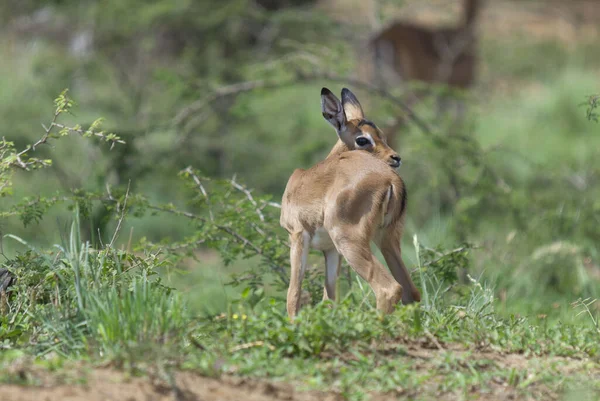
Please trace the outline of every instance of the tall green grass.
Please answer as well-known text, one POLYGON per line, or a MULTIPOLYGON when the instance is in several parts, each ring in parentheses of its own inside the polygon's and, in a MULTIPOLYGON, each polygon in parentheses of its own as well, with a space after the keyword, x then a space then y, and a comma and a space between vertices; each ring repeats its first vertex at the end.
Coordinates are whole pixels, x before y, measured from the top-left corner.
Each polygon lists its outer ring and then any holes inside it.
MULTIPOLYGON (((53 255, 45 255, 46 263, 38 265, 45 279, 38 281, 37 287, 51 286, 46 304, 39 304, 31 294, 21 294, 23 302, 28 302, 25 296, 29 295, 29 313, 31 317, 27 327, 35 335, 38 351, 43 354, 54 351, 66 356, 73 355, 88 355, 118 361, 134 361, 138 358, 146 358, 150 355, 167 355, 182 345, 191 318, 187 304, 180 293, 164 285, 157 274, 155 265, 145 263, 143 258, 137 258, 109 245, 100 249, 93 249, 89 243, 81 243, 79 216, 77 212, 64 245, 56 245, 57 252, 53 255)), ((28 287, 21 287, 16 290, 26 292, 28 287)), ((15 310, 15 316, 23 312, 15 310)))

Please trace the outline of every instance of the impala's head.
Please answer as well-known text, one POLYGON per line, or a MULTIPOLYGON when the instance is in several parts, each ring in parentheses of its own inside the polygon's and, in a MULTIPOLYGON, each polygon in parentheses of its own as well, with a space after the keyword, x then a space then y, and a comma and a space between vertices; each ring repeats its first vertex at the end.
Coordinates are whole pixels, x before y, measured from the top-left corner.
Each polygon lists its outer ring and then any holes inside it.
POLYGON ((401 162, 401 158, 393 149, 388 146, 386 138, 381 130, 372 122, 364 118, 364 114, 361 106, 357 98, 349 89, 345 88, 342 91, 342 102, 327 88, 323 88, 321 92, 321 99, 322 113, 324 117, 335 129, 341 141, 347 146, 349 150, 362 150, 370 152, 376 157, 384 161, 394 168, 400 167, 401 162))

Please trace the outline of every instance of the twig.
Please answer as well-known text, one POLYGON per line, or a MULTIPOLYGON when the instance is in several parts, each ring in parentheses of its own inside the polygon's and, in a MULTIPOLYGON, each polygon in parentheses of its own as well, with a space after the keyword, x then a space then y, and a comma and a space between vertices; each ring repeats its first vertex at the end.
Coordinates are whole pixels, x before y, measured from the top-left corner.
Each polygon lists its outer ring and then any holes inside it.
POLYGON ((294 78, 278 82, 265 80, 247 81, 221 87, 199 100, 192 103, 181 110, 174 119, 173 123, 177 125, 180 124, 190 116, 215 101, 221 98, 251 91, 257 89, 277 89, 293 85, 302 82, 322 81, 325 80, 351 85, 366 90, 390 101, 402 109, 413 122, 425 133, 429 135, 433 135, 432 131, 427 123, 415 114, 413 110, 404 102, 399 98, 383 88, 355 79, 322 72, 310 73, 305 73, 297 70, 294 78))
POLYGON ((188 335, 188 339, 192 345, 198 349, 203 350, 201 351, 206 351, 206 347, 203 345, 196 339, 190 334, 188 335))
MULTIPOLYGON (((216 223, 212 211, 210 199, 198 176, 194 173, 192 168, 188 167, 184 171, 190 175, 204 196, 206 200, 209 210, 210 222, 218 229, 227 233, 232 236, 245 246, 249 247, 258 255, 263 256, 264 254, 262 250, 248 239, 242 235, 230 228, 216 223)), ((182 215, 186 217, 206 222, 206 219, 188 212, 175 211, 174 209, 159 208, 155 210, 160 210, 182 215)), ((279 275, 283 282, 287 285, 288 281, 286 273, 281 266, 271 263, 270 264, 279 275)), ((264 236, 264 232, 258 231, 264 236)))
POLYGON ((393 103, 403 110, 414 123, 427 135, 434 135, 433 132, 427 123, 419 117, 414 112, 408 105, 399 98, 383 88, 380 88, 374 85, 358 80, 350 78, 345 78, 330 74, 313 74, 304 76, 304 80, 320 80, 324 79, 340 83, 346 83, 369 91, 380 96, 381 97, 386 99, 393 103))
MULTIPOLYGON (((55 121, 61 113, 59 109, 55 113, 51 122, 48 126, 42 125, 45 132, 41 138, 32 145, 28 145, 25 149, 15 154, 15 161, 8 165, 16 167, 26 170, 28 170, 30 166, 37 164, 44 166, 48 166, 50 165, 43 160, 37 159, 31 160, 26 162, 22 160, 22 156, 26 155, 30 151, 35 151, 37 146, 48 143, 48 140, 51 132, 55 127, 68 130, 68 132, 75 132, 82 136, 89 135, 93 135, 103 139, 107 139, 107 135, 102 132, 95 132, 90 129, 86 130, 79 128, 66 126, 55 121)), ((111 150, 115 143, 125 144, 125 141, 118 138, 110 139, 112 141, 111 150)))
POLYGON ((244 193, 248 199, 252 204, 255 208, 255 210, 261 221, 262 222, 266 221, 265 220, 264 216, 259 208, 257 203, 252 196, 250 191, 243 186, 239 184, 235 181, 236 176, 234 174, 234 176, 230 181, 231 185, 235 188, 244 193))
MULTIPOLYGON (((237 242, 251 250, 258 256, 265 258, 272 269, 276 272, 283 283, 287 285, 289 282, 285 269, 268 258, 260 247, 244 236, 231 228, 217 223, 214 221, 192 213, 171 208, 167 206, 160 206, 149 204, 146 207, 151 210, 170 213, 179 216, 205 223, 211 224, 217 229, 229 235, 237 242)), ((75 199, 65 196, 46 199, 46 202, 50 204, 73 201, 75 199)), ((87 199, 116 204, 117 200, 111 197, 92 197, 87 199)), ((8 217, 18 215, 19 211, 13 210, 14 211, 0 212, 0 217, 8 217)), ((36 199, 27 203, 26 206, 32 206, 39 202, 36 199)))
POLYGON ((104 244, 101 237, 101 233, 100 228, 97 228, 98 239, 100 244, 101 248, 104 248, 104 244))
POLYGON ((256 341, 243 344, 235 346, 229 349, 229 352, 233 353, 238 351, 255 347, 264 346, 262 345, 266 346, 270 349, 268 350, 274 351, 275 349, 274 345, 267 344, 263 341, 259 340, 260 341, 256 341))
MULTIPOLYGON (((171 251, 175 251, 186 248, 191 247, 196 247, 205 243, 207 241, 203 239, 202 239, 191 242, 184 242, 179 244, 168 246, 160 246, 160 248, 166 250, 171 251)), ((154 245, 156 244, 150 243, 149 244, 150 246, 154 245)))
MULTIPOLYGON (((43 123, 42 126, 45 131, 45 133, 43 137, 31 146, 31 149, 35 151, 36 146, 46 143, 50 133, 55 124, 58 117, 61 113, 61 109, 57 109, 54 114, 51 122, 49 126, 47 128, 43 123)), ((24 153, 25 151, 21 152, 24 153)))
MULTIPOLYGON (((131 181, 129 180, 128 184, 123 205, 121 208, 121 215, 118 221, 118 223, 111 240, 108 246, 108 249, 112 248, 117 237, 121 229, 121 226, 125 216, 126 212, 127 202, 129 194, 130 186, 131 181)), ((118 205, 117 208, 118 210, 118 205)))
MULTIPOLYGON (((107 137, 105 133, 101 131, 99 132, 95 132, 88 130, 80 129, 82 128, 69 127, 59 123, 54 123, 51 125, 62 129, 66 129, 70 132, 74 132, 79 134, 83 136, 84 135, 93 135, 100 138, 105 139, 107 137)), ((119 139, 116 139, 112 140, 113 144, 112 144, 114 147, 114 143, 118 143, 123 144, 127 143, 123 140, 119 139)), ((111 148, 112 150, 112 145, 111 148)))
POLYGON ((114 197, 112 195, 109 184, 108 183, 107 181, 106 184, 106 190, 108 197, 108 199, 113 200, 114 200, 114 197))
POLYGON ((460 247, 450 251, 446 253, 441 254, 441 256, 434 260, 427 262, 423 264, 423 267, 431 265, 436 263, 440 261, 446 257, 456 253, 459 253, 469 249, 477 249, 477 247, 473 247, 465 246, 464 247, 460 247))
POLYGON ((440 351, 445 351, 444 347, 440 344, 436 337, 427 329, 425 329, 424 332, 427 337, 433 342, 440 351))
POLYGON ((210 198, 207 192, 198 176, 196 175, 190 165, 183 171, 190 175, 200 190, 205 199, 208 208, 210 220, 213 222, 215 221, 212 209, 212 205, 210 199, 210 198))
POLYGON ((268 83, 263 80, 259 80, 255 81, 248 81, 221 87, 215 90, 207 96, 199 100, 192 103, 181 110, 174 119, 174 124, 178 125, 194 113, 203 108, 210 103, 211 103, 220 98, 235 94, 246 92, 254 89, 267 87, 268 83))
MULTIPOLYGON (((154 205, 147 205, 148 209, 165 212, 195 220, 205 223, 209 223, 213 224, 215 228, 228 234, 231 236, 244 246, 249 248, 259 256, 265 256, 264 251, 251 241, 245 237, 229 227, 218 224, 208 220, 206 218, 187 212, 154 205)), ((285 270, 280 266, 274 263, 269 262, 273 270, 277 272, 284 284, 288 284, 289 282, 285 270)))

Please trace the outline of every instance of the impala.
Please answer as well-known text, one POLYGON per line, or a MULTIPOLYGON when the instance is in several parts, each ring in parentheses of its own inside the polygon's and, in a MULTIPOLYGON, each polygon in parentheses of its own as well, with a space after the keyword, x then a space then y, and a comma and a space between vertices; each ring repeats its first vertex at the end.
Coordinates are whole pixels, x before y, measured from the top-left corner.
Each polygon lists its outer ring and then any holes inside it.
MULTIPOLYGON (((391 68, 401 81, 408 81, 417 80, 429 83, 444 83, 450 86, 464 89, 472 86, 475 76, 477 62, 476 55, 476 39, 474 29, 481 0, 464 0, 463 7, 463 20, 457 26, 431 28, 408 22, 399 21, 392 24, 373 37, 370 43, 375 51, 375 60, 379 70, 384 66, 391 68)), ((387 80, 394 80, 390 75, 387 80)))
MULTIPOLYGON (((370 41, 370 46, 374 53, 374 74, 370 79, 376 81, 378 85, 393 86, 404 82, 419 81, 428 84, 444 84, 451 88, 466 90, 473 86, 477 72, 477 44, 475 26, 482 0, 463 0, 463 19, 457 25, 450 27, 428 27, 409 22, 397 21, 374 35, 370 41)), ((462 100, 453 96, 437 96, 438 115, 451 113, 459 122, 464 114, 465 105, 462 100)), ((396 138, 405 121, 401 118, 386 129, 390 134, 390 146, 397 146, 396 138)), ((406 98, 407 103, 412 106, 419 102, 422 97, 432 93, 426 88, 412 91, 415 96, 406 98)))
POLYGON ((296 315, 300 306, 301 286, 307 266, 307 260, 310 248, 322 251, 325 259, 326 272, 324 299, 335 299, 335 286, 343 256, 356 273, 369 283, 375 294, 378 309, 386 313, 390 312, 401 299, 405 304, 420 300, 420 294, 402 260, 400 244, 406 207, 406 190, 403 182, 395 169, 400 166, 401 160, 397 153, 387 145, 385 135, 370 121, 365 119, 360 103, 351 91, 343 88, 341 102, 327 87, 321 90, 321 105, 323 117, 335 128, 339 139, 325 160, 306 170, 296 169, 288 181, 283 197, 280 224, 289 233, 290 243, 291 276, 287 297, 287 311, 291 319, 296 315), (392 273, 376 259, 371 250, 371 241, 379 247, 392 273))

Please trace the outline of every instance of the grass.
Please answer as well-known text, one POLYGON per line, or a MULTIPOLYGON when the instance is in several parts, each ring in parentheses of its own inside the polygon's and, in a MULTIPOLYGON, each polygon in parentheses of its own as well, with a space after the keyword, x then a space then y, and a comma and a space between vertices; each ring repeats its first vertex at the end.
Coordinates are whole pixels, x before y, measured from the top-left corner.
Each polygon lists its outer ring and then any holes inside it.
POLYGON ((391 316, 381 316, 367 303, 361 302, 362 294, 351 293, 338 305, 333 308, 326 304, 303 310, 294 324, 287 321, 282 302, 267 299, 251 308, 240 304, 236 310, 209 320, 195 331, 196 340, 208 351, 189 360, 185 367, 202 370, 208 374, 217 374, 212 368, 217 359, 224 373, 294 382, 304 389, 333 389, 348 399, 364 399, 368 394, 387 393, 424 399, 442 394, 452 394, 467 398, 471 395, 509 391, 521 396, 536 393, 546 396, 572 390, 599 391, 596 385, 582 386, 582 381, 598 377, 598 329, 581 321, 578 325, 536 325, 523 318, 502 319, 494 310, 492 291, 473 279, 475 285, 458 300, 434 285, 430 286, 430 293, 442 295, 430 297, 421 307, 401 307, 391 316))
MULTIPOLYGON (((30 290, 20 299, 30 311, 28 319, 20 324, 21 333, 16 341, 0 331, 4 351, 0 364, 7 368, 0 378, 1 382, 37 385, 52 377, 60 383, 85 383, 85 374, 77 374, 72 361, 81 359, 88 370, 99 363, 123 367, 133 372, 146 373, 156 370, 187 370, 214 377, 230 375, 295 383, 300 389, 333 391, 350 400, 361 400, 383 394, 421 399, 441 396, 467 398, 486 395, 496 396, 504 391, 523 397, 545 397, 579 391, 600 392, 595 380, 600 376, 600 333, 590 300, 577 304, 571 313, 582 312, 578 324, 549 324, 516 317, 505 318, 496 313, 493 290, 472 277, 470 286, 449 286, 440 279, 442 270, 427 269, 431 255, 421 253, 418 261, 424 297, 423 305, 398 308, 392 315, 382 316, 374 308, 373 293, 363 284, 355 284, 337 304, 323 303, 304 308, 293 323, 286 317, 284 300, 246 291, 224 314, 202 317, 194 314, 180 292, 163 286, 154 274, 154 266, 109 247, 98 251, 79 241, 77 217, 67 241, 51 258, 42 254, 29 265, 42 271, 23 274, 23 280, 32 280, 36 273, 58 279, 44 284, 33 302, 30 290), (29 360, 20 370, 12 368, 24 360, 29 360), (39 302, 47 296, 48 304, 39 302)), ((9 321, 21 312, 11 310, 7 316, 9 321)))

